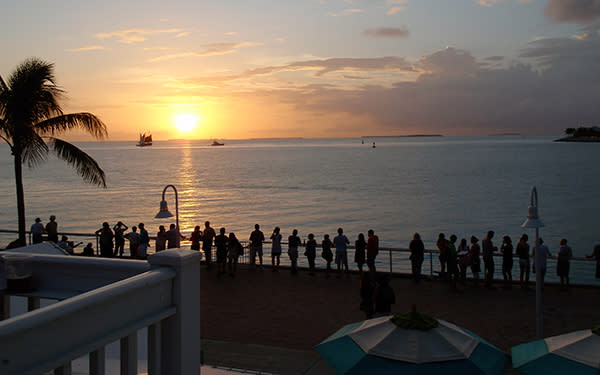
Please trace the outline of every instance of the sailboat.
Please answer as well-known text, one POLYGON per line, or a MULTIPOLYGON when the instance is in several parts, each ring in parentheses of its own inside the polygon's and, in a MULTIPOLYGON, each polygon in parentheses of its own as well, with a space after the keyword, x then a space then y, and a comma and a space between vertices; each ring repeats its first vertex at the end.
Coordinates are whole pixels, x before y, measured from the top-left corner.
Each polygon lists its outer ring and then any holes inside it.
POLYGON ((151 146, 152 144, 152 135, 149 133, 147 136, 146 133, 140 133, 140 135, 139 142, 135 145, 139 147, 151 146))

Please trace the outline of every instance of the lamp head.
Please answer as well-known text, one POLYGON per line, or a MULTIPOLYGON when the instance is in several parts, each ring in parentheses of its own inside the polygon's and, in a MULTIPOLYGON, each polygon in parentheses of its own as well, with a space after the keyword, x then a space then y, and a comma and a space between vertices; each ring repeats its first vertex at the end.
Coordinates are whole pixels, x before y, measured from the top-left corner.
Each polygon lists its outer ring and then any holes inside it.
POLYGON ((539 228, 544 227, 544 225, 542 221, 538 218, 538 215, 537 206, 529 206, 528 209, 528 216, 524 223, 522 225, 523 228, 539 228))
POLYGON ((160 211, 156 214, 155 218, 167 218, 175 216, 168 210, 168 208, 167 201, 163 200, 161 200, 160 205, 160 211))

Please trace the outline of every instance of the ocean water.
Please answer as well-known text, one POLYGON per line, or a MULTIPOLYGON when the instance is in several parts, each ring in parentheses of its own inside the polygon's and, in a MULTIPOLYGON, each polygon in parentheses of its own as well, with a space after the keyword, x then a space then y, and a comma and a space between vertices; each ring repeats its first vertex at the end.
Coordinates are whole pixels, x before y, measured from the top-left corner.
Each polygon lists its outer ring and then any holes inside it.
MULTIPOLYGON (((599 144, 554 143, 551 136, 491 136, 487 137, 424 137, 363 139, 315 139, 255 140, 225 141, 224 147, 210 147, 208 141, 156 141, 152 147, 135 147, 135 141, 76 143, 97 160, 106 173, 108 187, 104 189, 88 185, 65 163, 52 157, 40 167, 25 171, 24 180, 28 228, 39 215, 45 223, 51 214, 56 215, 60 231, 90 233, 101 227, 103 220, 113 224, 120 220, 131 226, 143 221, 152 235, 160 225, 173 223, 174 219, 155 219, 164 187, 171 183, 177 188, 180 224, 184 233, 209 220, 214 228, 225 227, 246 240, 258 222, 267 236, 276 225, 281 227, 284 238, 296 227, 303 239, 311 232, 319 239, 326 233, 333 235, 340 226, 351 240, 371 228, 379 235, 382 246, 407 247, 414 232, 420 232, 427 248, 434 248, 438 233, 455 234, 460 238, 475 235, 481 239, 489 229, 496 231, 496 245, 500 244, 501 236, 510 235, 515 243, 524 231, 533 239, 534 231, 520 228, 527 215, 531 186, 537 186, 540 219, 546 224, 539 232, 552 252, 556 251, 560 238, 567 238, 576 255, 585 255, 599 242, 600 202, 599 144)), ((3 210, 0 220, 0 229, 17 229, 14 176, 9 148, 3 144, 0 148, 0 194, 3 210)), ((169 188, 165 194, 170 210, 175 212, 175 193, 169 188)))

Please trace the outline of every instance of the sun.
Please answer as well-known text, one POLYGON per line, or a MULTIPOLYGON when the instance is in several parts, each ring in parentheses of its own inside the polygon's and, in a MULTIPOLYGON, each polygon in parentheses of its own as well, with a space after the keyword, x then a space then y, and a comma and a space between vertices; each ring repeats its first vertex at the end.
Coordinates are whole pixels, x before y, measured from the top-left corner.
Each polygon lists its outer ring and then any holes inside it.
POLYGON ((197 115, 186 113, 182 114, 175 115, 174 122, 175 126, 180 133, 189 133, 193 131, 196 127, 197 123, 199 119, 197 115))

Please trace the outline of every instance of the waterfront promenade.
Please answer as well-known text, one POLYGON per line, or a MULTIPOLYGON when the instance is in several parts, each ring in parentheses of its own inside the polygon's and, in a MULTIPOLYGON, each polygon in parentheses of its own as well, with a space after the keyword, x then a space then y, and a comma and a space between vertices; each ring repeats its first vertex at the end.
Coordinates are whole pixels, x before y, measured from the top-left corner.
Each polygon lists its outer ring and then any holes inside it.
MULTIPOLYGON (((324 272, 317 272, 316 276, 310 276, 306 270, 301 270, 297 276, 292 276, 286 268, 274 273, 270 268, 254 270, 243 264, 235 278, 224 276, 217 278, 215 266, 208 273, 203 266, 201 274, 201 324, 205 364, 242 368, 282 374, 325 373, 313 347, 346 323, 364 320, 364 315, 359 309, 359 276, 355 273, 347 276, 326 278, 324 272)), ((490 291, 482 287, 461 286, 462 293, 450 293, 447 282, 436 280, 426 280, 417 285, 405 277, 394 277, 390 283, 397 294, 393 312, 408 312, 412 304, 416 304, 418 310, 467 328, 508 353, 511 346, 536 339, 535 324, 535 290, 533 282, 530 290, 522 290, 515 284, 512 289, 503 289, 497 281, 498 290, 490 291)), ((600 287, 573 287, 567 292, 560 291, 559 286, 548 284, 544 290, 544 337, 587 328, 600 324, 600 305, 596 302, 600 296, 600 287)))

